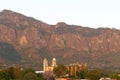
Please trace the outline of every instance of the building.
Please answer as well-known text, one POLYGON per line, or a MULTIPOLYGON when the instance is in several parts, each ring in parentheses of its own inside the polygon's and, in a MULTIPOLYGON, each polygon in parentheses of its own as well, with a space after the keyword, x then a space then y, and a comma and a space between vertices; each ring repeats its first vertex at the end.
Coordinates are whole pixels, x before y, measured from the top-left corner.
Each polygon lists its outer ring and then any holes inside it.
MULTIPOLYGON (((85 64, 73 63, 75 64, 72 64, 66 65, 67 68, 69 72, 70 77, 71 76, 76 76, 76 73, 80 71, 82 69, 87 69, 87 65, 85 64)), ((43 69, 44 73, 46 71, 53 71, 54 67, 57 67, 56 60, 56 58, 53 58, 52 60, 52 64, 50 65, 48 65, 48 60, 45 58, 43 61, 43 69)))
POLYGON ((45 58, 43 61, 43 69, 44 73, 46 71, 53 71, 54 67, 58 66, 57 65, 56 62, 56 58, 53 58, 52 60, 52 64, 50 65, 48 65, 48 60, 45 58))
POLYGON ((40 74, 44 73, 44 71, 35 71, 36 74, 40 74))
POLYGON ((75 64, 71 64, 66 66, 69 72, 69 75, 72 76, 76 76, 76 73, 80 71, 82 69, 87 69, 87 65, 85 64, 73 63, 75 64))

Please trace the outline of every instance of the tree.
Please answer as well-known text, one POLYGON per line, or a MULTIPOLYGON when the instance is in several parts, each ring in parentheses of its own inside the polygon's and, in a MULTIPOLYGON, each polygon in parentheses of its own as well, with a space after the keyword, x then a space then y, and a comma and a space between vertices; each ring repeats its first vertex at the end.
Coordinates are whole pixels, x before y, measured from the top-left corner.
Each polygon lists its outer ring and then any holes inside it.
POLYGON ((38 80, 38 79, 37 75, 31 72, 30 72, 26 74, 25 73, 23 80, 38 80))
POLYGON ((54 73, 56 77, 61 77, 65 76, 68 72, 67 68, 65 66, 61 64, 59 65, 53 69, 53 73, 54 73))
POLYGON ((38 79, 39 80, 45 80, 43 79, 43 75, 44 74, 40 73, 35 74, 37 75, 38 79))
POLYGON ((14 69, 15 68, 11 67, 7 69, 7 75, 9 78, 10 79, 14 79, 15 78, 14 69))
POLYGON ((11 68, 8 68, 4 70, 3 69, 0 73, 0 79, 3 80, 1 79, 6 80, 11 80, 15 79, 14 71, 13 67, 9 67, 11 68))
POLYGON ((119 74, 111 74, 110 77, 112 79, 120 80, 120 76, 117 75, 119 74))
POLYGON ((22 71, 20 66, 19 65, 15 65, 17 66, 14 66, 14 74, 16 79, 18 79, 22 78, 22 71))
POLYGON ((81 79, 85 79, 87 74, 87 71, 83 69, 81 70, 80 71, 76 73, 77 77, 81 79))
POLYGON ((22 72, 23 76, 28 73, 33 72, 31 73, 35 73, 35 71, 33 69, 29 68, 26 69, 22 72))
POLYGON ((89 78, 91 80, 96 80, 100 79, 101 75, 101 71, 96 69, 91 69, 93 70, 88 70, 87 74, 87 78, 89 78))
POLYGON ((105 71, 101 71, 101 77, 105 77, 103 78, 109 77, 110 73, 105 71))
POLYGON ((6 74, 5 70, 1 70, 3 71, 0 71, 0 79, 6 80, 6 74))

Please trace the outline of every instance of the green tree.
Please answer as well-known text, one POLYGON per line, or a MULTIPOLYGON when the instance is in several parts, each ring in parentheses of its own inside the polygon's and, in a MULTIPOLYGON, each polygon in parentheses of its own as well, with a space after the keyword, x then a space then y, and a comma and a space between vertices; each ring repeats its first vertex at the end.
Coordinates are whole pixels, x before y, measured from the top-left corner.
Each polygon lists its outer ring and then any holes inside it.
POLYGON ((18 79, 22 78, 22 71, 20 66, 18 65, 17 64, 14 68, 14 74, 16 79, 18 79))
POLYGON ((36 74, 38 78, 38 80, 43 80, 43 74, 41 73, 37 73, 39 74, 36 74))
POLYGON ((15 68, 11 67, 6 70, 7 71, 7 75, 9 78, 10 79, 14 79, 15 78, 14 69, 15 68))
POLYGON ((120 80, 120 76, 117 75, 119 74, 111 74, 110 77, 112 79, 120 80))
POLYGON ((96 80, 100 79, 101 75, 101 71, 96 69, 91 69, 93 70, 88 70, 87 74, 87 78, 89 78, 91 80, 96 80))
POLYGON ((3 80, 1 79, 6 80, 11 80, 15 79, 14 71, 13 67, 9 67, 11 68, 8 68, 4 70, 3 69, 0 73, 0 79, 3 80))
POLYGON ((35 73, 35 71, 33 69, 29 68, 28 68, 24 70, 23 70, 22 74, 23 76, 28 73, 33 72, 31 73, 35 73))
POLYGON ((0 79, 6 80, 6 74, 5 70, 1 70, 3 71, 0 71, 0 79))
POLYGON ((32 72, 28 72, 30 73, 25 74, 23 80, 38 80, 38 79, 37 75, 32 72))
POLYGON ((80 71, 76 73, 77 78, 81 79, 85 79, 87 74, 87 71, 83 69, 81 70, 80 71))
POLYGON ((103 78, 109 77, 110 73, 109 73, 105 71, 101 71, 101 77, 105 77, 103 78))
POLYGON ((53 69, 53 73, 54 73, 56 77, 61 77, 65 76, 68 72, 67 68, 65 66, 61 64, 59 65, 53 69))

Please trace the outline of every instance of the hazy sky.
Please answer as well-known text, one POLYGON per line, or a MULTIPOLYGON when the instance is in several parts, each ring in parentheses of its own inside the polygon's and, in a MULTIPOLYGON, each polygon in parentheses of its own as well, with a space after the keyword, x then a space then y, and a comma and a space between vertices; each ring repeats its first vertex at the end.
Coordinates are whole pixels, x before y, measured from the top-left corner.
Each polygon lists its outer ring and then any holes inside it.
POLYGON ((97 28, 98 27, 107 27, 120 29, 120 0, 0 0, 0 11, 2 11, 4 9, 8 9, 21 13, 25 15, 30 16, 47 23, 50 24, 56 24, 58 22, 66 22, 68 24, 72 24, 85 26, 97 28))

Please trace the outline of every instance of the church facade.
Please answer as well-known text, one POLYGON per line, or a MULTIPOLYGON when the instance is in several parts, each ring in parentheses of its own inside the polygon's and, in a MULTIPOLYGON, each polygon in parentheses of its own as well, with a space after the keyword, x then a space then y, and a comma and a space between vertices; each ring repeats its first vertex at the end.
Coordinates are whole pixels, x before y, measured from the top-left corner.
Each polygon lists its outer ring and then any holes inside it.
POLYGON ((53 71, 54 67, 58 66, 57 65, 56 62, 56 58, 53 58, 52 60, 52 64, 50 65, 48 65, 48 60, 45 58, 43 61, 43 69, 44 73, 46 71, 53 71))

